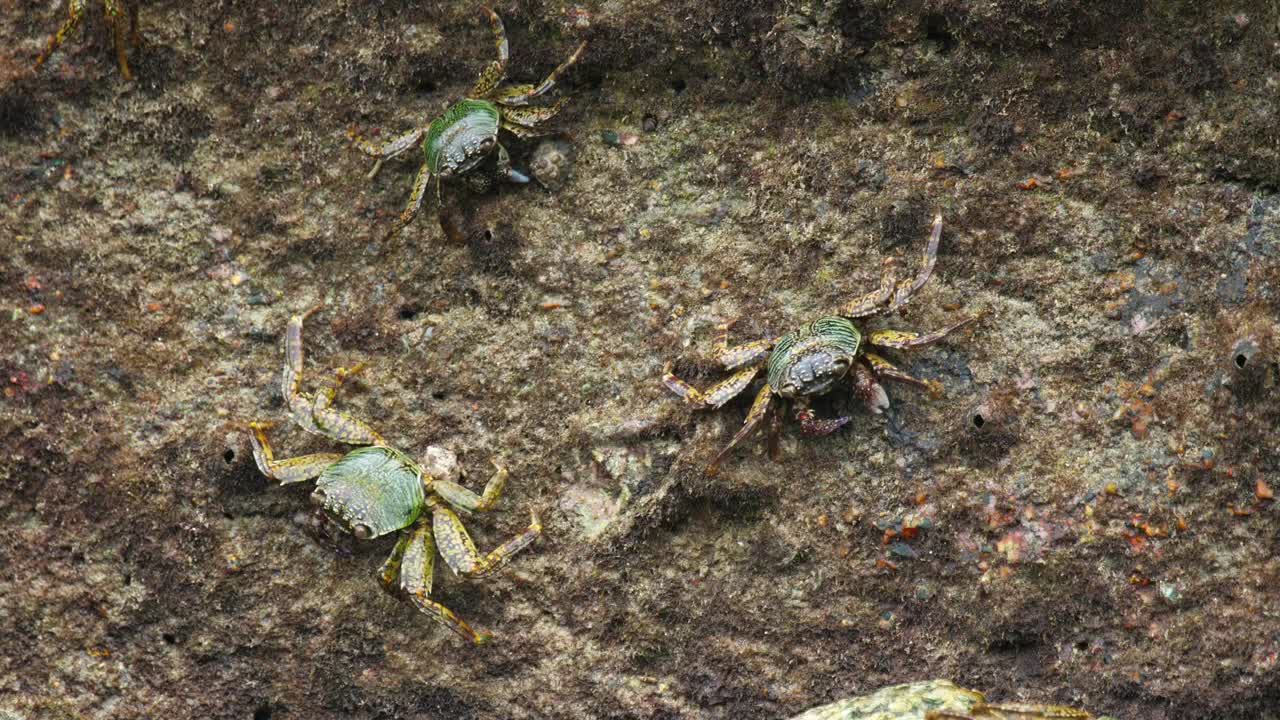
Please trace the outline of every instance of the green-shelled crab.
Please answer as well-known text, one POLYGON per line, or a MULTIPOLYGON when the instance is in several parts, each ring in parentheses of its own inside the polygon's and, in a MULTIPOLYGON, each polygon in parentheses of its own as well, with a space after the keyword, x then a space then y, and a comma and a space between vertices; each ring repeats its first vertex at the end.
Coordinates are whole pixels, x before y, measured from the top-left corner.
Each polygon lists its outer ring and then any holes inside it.
POLYGON ((727 335, 733 321, 719 324, 714 357, 726 370, 736 371, 731 377, 702 392, 672 374, 670 362, 664 369, 664 385, 697 408, 718 408, 743 391, 763 368, 768 381, 757 394, 744 425, 707 468, 714 475, 726 454, 769 420, 769 450, 775 458, 782 414, 779 407, 788 400, 796 406, 796 416, 805 434, 822 435, 833 433, 852 418, 818 419, 809 406, 811 398, 825 394, 850 377, 855 392, 875 414, 889 408, 888 396, 879 380, 886 379, 916 385, 937 396, 943 391, 939 382, 918 379, 898 369, 878 353, 880 349, 905 349, 923 346, 938 341, 977 318, 968 317, 941 330, 927 334, 885 329, 864 333, 855 321, 899 310, 929 280, 934 266, 943 223, 940 215, 935 218, 921 268, 914 280, 896 281, 892 269, 892 259, 886 259, 880 289, 855 298, 829 314, 778 338, 763 339, 730 348, 727 335))
POLYGON ((538 84, 499 86, 505 77, 509 48, 502 21, 493 10, 484 8, 490 19, 498 57, 485 68, 468 94, 427 124, 382 144, 370 142, 351 132, 351 136, 358 149, 378 159, 369 177, 375 175, 383 162, 421 145, 425 156, 406 207, 387 234, 393 236, 410 223, 417 214, 431 178, 435 177, 438 202, 441 179, 465 178, 473 191, 484 192, 498 180, 527 184, 529 178, 511 167, 509 154, 497 138, 501 129, 523 139, 542 134, 537 127, 558 113, 565 103, 564 99, 547 106, 533 106, 528 104, 554 87, 557 77, 578 60, 587 45, 582 42, 569 58, 538 84))
POLYGON ((253 453, 260 471, 284 485, 316 479, 312 500, 342 530, 363 541, 399 531, 400 537, 378 575, 388 589, 400 588, 419 609, 464 638, 481 645, 491 636, 475 631, 445 606, 430 599, 434 561, 437 551, 455 573, 470 578, 482 577, 502 567, 513 555, 533 542, 542 531, 535 513, 527 530, 481 557, 455 511, 484 512, 493 509, 508 479, 506 470, 498 467, 481 496, 449 480, 433 477, 423 466, 402 452, 386 445, 382 437, 363 421, 331 407, 341 383, 364 367, 363 363, 336 371, 334 381, 312 396, 302 392, 303 355, 301 334, 303 321, 320 306, 290 318, 286 333, 282 388, 291 419, 304 430, 343 443, 363 446, 347 453, 320 453, 276 460, 265 433, 274 423, 256 422, 250 424, 253 453))

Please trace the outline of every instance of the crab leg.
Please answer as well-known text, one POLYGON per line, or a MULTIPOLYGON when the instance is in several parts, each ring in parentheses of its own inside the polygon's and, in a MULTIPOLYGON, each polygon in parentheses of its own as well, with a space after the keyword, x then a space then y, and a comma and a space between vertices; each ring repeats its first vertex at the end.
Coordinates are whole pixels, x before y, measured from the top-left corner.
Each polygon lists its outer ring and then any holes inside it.
POLYGON ((663 382, 666 387, 692 405, 701 408, 719 408, 746 388, 759 371, 759 366, 750 367, 740 370, 728 378, 703 391, 699 390, 671 373, 671 363, 667 363, 664 369, 663 382))
POLYGON ((386 584, 390 587, 398 575, 398 584, 418 609, 460 636, 478 645, 488 642, 492 637, 486 633, 478 633, 448 608, 430 599, 436 549, 430 529, 425 522, 420 521, 398 543, 379 574, 386 584))
POLYGON ((585 41, 580 44, 569 58, 554 70, 537 86, 529 85, 515 85, 490 96, 496 101, 505 106, 518 106, 525 105, 532 99, 542 95, 553 87, 559 75, 575 63, 588 45, 585 41))
POLYGON ((732 347, 728 346, 728 333, 731 327, 736 323, 736 319, 721 323, 717 327, 717 334, 714 346, 714 358, 727 370, 732 370, 764 361, 777 340, 771 339, 761 339, 732 347))
POLYGON ((84 10, 84 0, 68 0, 68 17, 60 27, 58 31, 51 37, 44 51, 39 55, 34 64, 33 69, 39 69, 55 50, 62 45, 68 35, 76 29, 83 20, 84 10))
POLYGON ((975 321, 977 317, 969 317, 933 333, 923 334, 915 332, 886 329, 870 332, 867 338, 868 344, 880 347, 899 349, 919 347, 934 343, 944 338, 953 332, 975 321))
POLYGON ((531 510, 531 522, 526 530, 484 556, 480 556, 472 540, 458 516, 438 498, 433 497, 426 500, 432 512, 432 527, 441 556, 455 573, 470 578, 483 577, 501 568, 513 555, 529 545, 541 534, 542 526, 536 512, 531 510))
POLYGON ((879 289, 854 298, 838 308, 833 314, 847 318, 859 318, 874 315, 884 311, 893 294, 896 283, 893 271, 894 261, 893 257, 887 257, 882 262, 882 277, 879 289))
POLYGON ((491 9, 485 6, 483 10, 488 14, 497 52, 497 60, 491 62, 481 73, 471 91, 468 97, 482 97, 495 89, 505 76, 505 69, 509 56, 509 46, 501 18, 491 9))
POLYGON ((282 372, 282 390, 292 418, 302 429, 349 444, 383 444, 382 437, 366 423, 329 407, 339 387, 346 378, 360 371, 364 364, 359 364, 350 369, 340 369, 336 371, 334 385, 323 390, 314 397, 306 396, 301 390, 304 361, 302 341, 302 328, 304 321, 322 307, 319 303, 303 313, 293 315, 287 324, 285 344, 285 362, 282 372))
POLYGON ((434 480, 430 489, 440 496, 451 505, 471 512, 486 512, 492 510, 498 501, 505 486, 508 476, 507 470, 494 462, 495 472, 486 485, 482 495, 478 495, 474 492, 454 482, 442 480, 434 480))
POLYGON ((279 460, 275 460, 265 431, 273 426, 273 423, 263 422, 249 423, 251 443, 256 464, 263 474, 284 484, 307 481, 319 476, 326 468, 341 459, 344 455, 332 453, 320 453, 279 460))
POLYGON ((393 158, 417 146, 427 130, 429 126, 414 129, 382 144, 375 143, 364 138, 356 133, 354 127, 348 129, 348 136, 352 141, 354 146, 365 154, 376 158, 375 164, 367 176, 370 180, 376 176, 385 160, 393 158))
MULTIPOLYGON (((126 15, 124 8, 120 4, 121 0, 106 0, 104 5, 107 22, 111 27, 119 68, 125 80, 132 80, 133 76, 128 65, 126 50, 127 44, 124 22, 126 15)), ((136 35, 136 8, 134 9, 132 22, 133 34, 136 35)))
MULTIPOLYGON (((386 239, 390 239, 396 235, 405 227, 413 221, 421 206, 431 174, 429 163, 424 162, 418 173, 407 205, 386 235, 386 239)), ((439 187, 437 183, 437 196, 439 193, 439 187)))
POLYGON ((930 238, 923 255, 922 266, 913 282, 903 281, 897 284, 891 305, 885 311, 891 312, 905 305, 914 293, 918 291, 929 279, 936 264, 936 255, 940 240, 942 228, 942 219, 939 213, 933 221, 930 238))
POLYGON ((540 107, 531 106, 503 108, 502 113, 504 123, 508 125, 517 125, 529 130, 535 130, 537 125, 548 120, 560 112, 567 103, 567 98, 562 98, 551 105, 540 107))
POLYGON ((936 380, 921 380, 897 368, 881 356, 869 352, 864 354, 864 358, 878 377, 913 385, 925 390, 935 397, 941 397, 943 390, 941 383, 936 380))
MULTIPOLYGON (((360 372, 367 366, 362 362, 350 368, 339 368, 331 385, 324 388, 313 396, 309 419, 311 430, 343 443, 352 444, 383 445, 385 440, 365 422, 343 412, 330 408, 338 390, 346 379, 360 372)), ((306 427, 306 423, 298 423, 306 427)))
POLYGON ((748 437, 757 429, 765 418, 770 408, 772 393, 771 387, 766 383, 758 393, 743 425, 731 440, 716 456, 706 470, 707 475, 713 475, 717 474, 722 460, 735 446, 748 437))

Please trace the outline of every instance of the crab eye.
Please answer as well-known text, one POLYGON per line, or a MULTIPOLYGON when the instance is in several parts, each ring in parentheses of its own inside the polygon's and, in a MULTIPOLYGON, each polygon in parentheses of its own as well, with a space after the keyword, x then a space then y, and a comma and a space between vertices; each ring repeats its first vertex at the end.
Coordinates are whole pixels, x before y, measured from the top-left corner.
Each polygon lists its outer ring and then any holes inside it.
POLYGON ((356 524, 353 528, 353 534, 357 539, 366 540, 372 536, 372 531, 366 524, 356 524))

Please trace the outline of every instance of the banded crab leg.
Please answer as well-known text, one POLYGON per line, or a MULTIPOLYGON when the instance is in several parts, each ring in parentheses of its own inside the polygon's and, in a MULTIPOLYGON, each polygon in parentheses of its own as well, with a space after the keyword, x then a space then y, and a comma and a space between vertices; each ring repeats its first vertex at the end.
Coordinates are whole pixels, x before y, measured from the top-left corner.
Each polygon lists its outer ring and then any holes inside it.
POLYGON ((287 325, 285 343, 285 360, 282 371, 282 391, 292 419, 305 430, 348 444, 380 445, 384 442, 381 436, 366 423, 343 412, 332 409, 331 404, 338 389, 345 380, 363 369, 363 363, 348 369, 336 370, 333 385, 323 390, 315 396, 308 396, 301 391, 304 361, 302 341, 302 328, 304 321, 323 306, 318 304, 303 313, 293 315, 287 325))
POLYGON ((920 347, 934 343, 946 337, 957 330, 966 326, 976 321, 979 317, 971 316, 935 332, 924 334, 916 332, 887 329, 873 331, 866 336, 868 345, 886 348, 901 349, 920 347))
POLYGON ((367 179, 373 179, 380 170, 384 161, 398 156, 418 146, 429 126, 420 127, 403 134, 384 143, 377 143, 360 136, 352 125, 348 130, 348 136, 355 147, 365 154, 375 158, 375 164, 367 175, 367 179))
MULTIPOLYGON (((405 208, 385 235, 386 240, 390 240, 413 221, 420 209, 431 177, 430 163, 424 162, 419 170, 409 199, 405 208)), ((439 201, 440 190, 439 178, 437 176, 436 194, 439 201)))
POLYGON ((446 606, 431 599, 436 548, 429 523, 424 519, 418 521, 411 529, 403 533, 392 552, 379 571, 378 576, 388 589, 399 587, 419 610, 463 638, 477 645, 483 645, 491 639, 491 635, 473 630, 469 625, 446 606))
POLYGON ((493 91, 505 77, 505 70, 509 57, 509 46, 502 21, 498 15, 490 7, 482 7, 489 18, 491 28, 494 38, 497 59, 491 62, 480 74, 468 97, 482 97, 493 91))
POLYGON ((274 423, 264 422, 249 423, 251 443, 256 464, 263 474, 283 484, 288 484, 310 480, 316 478, 328 467, 342 458, 343 454, 329 453, 318 453, 278 460, 275 459, 265 431, 273 427, 274 423))
POLYGON ((716 475, 723 458, 735 447, 754 433, 768 416, 771 407, 772 393, 771 385, 765 384, 757 394, 744 424, 725 447, 718 453, 706 470, 707 475, 716 475))
POLYGON ((923 380, 915 377, 899 369, 882 357, 874 353, 866 352, 863 357, 871 367, 876 376, 915 386, 928 392, 935 398, 941 397, 943 390, 941 383, 936 380, 923 380))
POLYGON ((426 501, 431 512, 433 533, 442 558, 456 574, 469 578, 479 578, 487 576, 504 566, 516 553, 530 545, 542 533, 542 525, 535 511, 530 510, 530 524, 524 531, 483 556, 479 554, 469 534, 456 513, 439 497, 431 497, 426 501))
POLYGON ((542 82, 537 85, 526 84, 510 86, 500 91, 490 91, 487 97, 504 106, 518 106, 527 105, 529 101, 542 95, 553 88, 559 75, 577 62, 587 45, 585 41, 578 46, 570 57, 550 73, 542 82))
POLYGON ((942 215, 937 213, 932 224, 930 237, 922 257, 922 264, 914 281, 902 281, 896 284, 892 300, 884 312, 892 312, 905 305, 914 294, 929 280, 936 264, 936 256, 942 230, 942 215))

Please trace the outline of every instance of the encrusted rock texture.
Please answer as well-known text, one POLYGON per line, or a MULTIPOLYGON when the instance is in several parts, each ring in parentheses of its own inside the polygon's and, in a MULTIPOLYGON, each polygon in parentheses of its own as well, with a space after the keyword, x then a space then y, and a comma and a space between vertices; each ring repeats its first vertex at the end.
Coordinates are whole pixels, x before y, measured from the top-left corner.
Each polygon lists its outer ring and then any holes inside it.
MULTIPOLYGON (((3 0, 0 47, 0 716, 22 718, 776 718, 895 682, 946 677, 1000 702, 1049 701, 1128 719, 1273 717, 1280 702, 1280 368, 1280 10, 1274 2, 1083 0, 501 1, 515 82, 537 82, 586 39, 590 46, 554 92, 571 99, 546 140, 509 141, 514 163, 542 180, 476 197, 449 185, 397 239, 382 236, 407 199, 419 157, 388 162, 374 179, 347 130, 388 137, 424 123, 465 92, 495 51, 485 16, 474 2, 151 2, 140 7, 145 44, 129 52, 136 82, 121 79, 96 1, 87 24, 36 73, 30 65, 64 16, 61 1, 3 0), (337 400, 411 455, 435 445, 455 451, 478 489, 496 458, 513 474, 499 512, 467 519, 482 550, 502 542, 540 511, 546 535, 491 579, 462 583, 438 563, 434 597, 496 638, 487 648, 467 645, 375 582, 393 539, 354 543, 314 531, 306 487, 274 485, 254 467, 244 423, 286 419, 278 381, 286 319, 322 302, 306 326, 308 387, 361 360, 371 365, 337 400), (978 324, 932 347, 892 354, 901 367, 945 386, 940 399, 896 384, 885 416, 870 415, 845 391, 818 402, 819 414, 854 416, 833 436, 805 437, 788 417, 777 462, 750 441, 711 478, 702 470, 743 422, 753 390, 717 411, 692 411, 660 384, 664 362, 700 387, 724 377, 709 358, 717 322, 736 318, 735 341, 780 334, 878 283, 884 257, 914 270, 935 211, 945 219, 936 275, 907 308, 868 325, 926 331, 980 313, 978 324)), ((336 448, 284 425, 273 435, 284 456, 336 448)))

